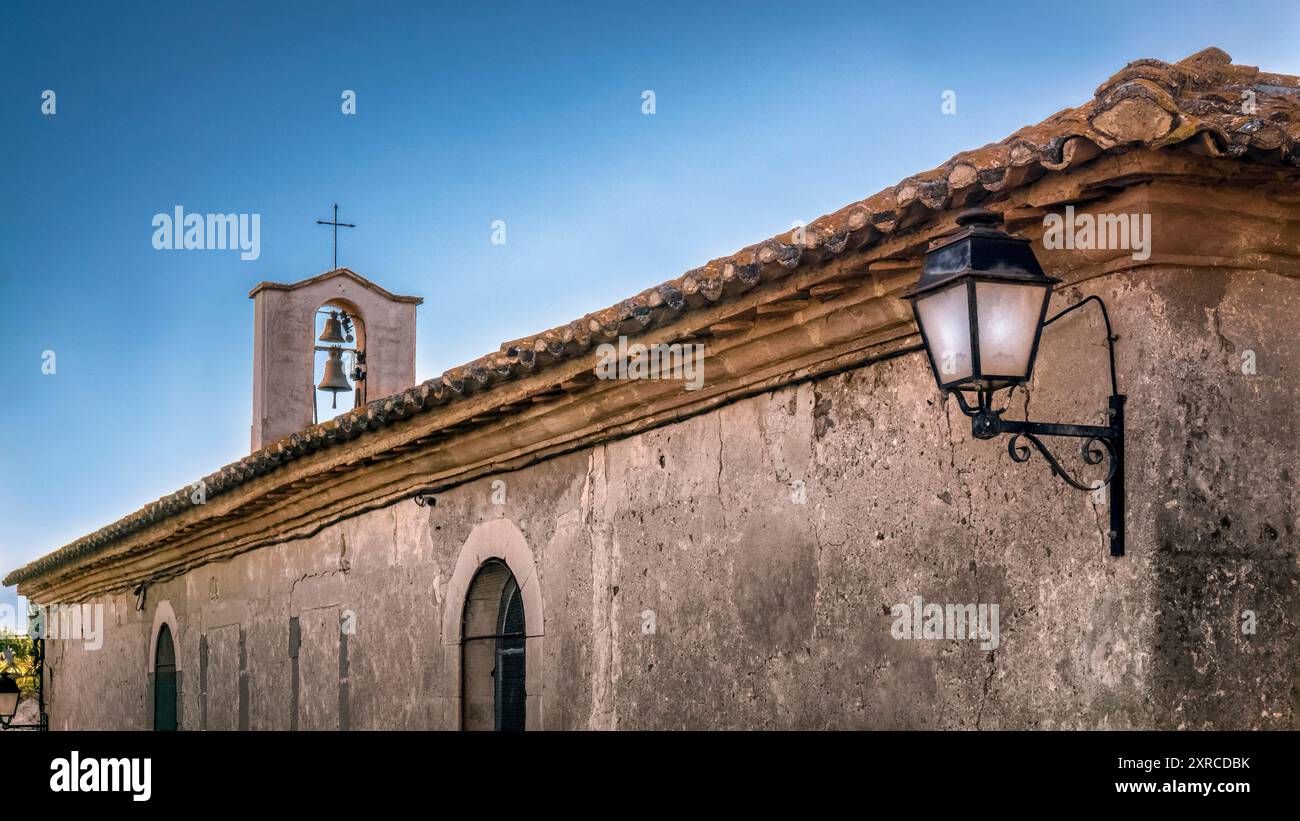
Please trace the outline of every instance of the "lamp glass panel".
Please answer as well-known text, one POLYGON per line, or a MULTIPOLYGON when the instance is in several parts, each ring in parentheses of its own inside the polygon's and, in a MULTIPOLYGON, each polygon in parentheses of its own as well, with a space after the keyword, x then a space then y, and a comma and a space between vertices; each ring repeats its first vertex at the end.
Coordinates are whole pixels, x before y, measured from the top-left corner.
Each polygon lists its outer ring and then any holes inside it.
POLYGON ((8 719, 13 717, 16 712, 19 696, 19 692, 0 692, 0 715, 8 719))
POLYGON ((915 302, 915 308, 919 322, 924 330, 939 384, 947 384, 972 376, 970 319, 968 301, 968 287, 964 280, 955 285, 919 298, 915 302))
POLYGON ((1000 282, 981 282, 976 283, 976 291, 980 362, 982 374, 1022 379, 1026 377, 1031 365, 1030 359, 1045 299, 1048 295, 1048 286, 1000 282))

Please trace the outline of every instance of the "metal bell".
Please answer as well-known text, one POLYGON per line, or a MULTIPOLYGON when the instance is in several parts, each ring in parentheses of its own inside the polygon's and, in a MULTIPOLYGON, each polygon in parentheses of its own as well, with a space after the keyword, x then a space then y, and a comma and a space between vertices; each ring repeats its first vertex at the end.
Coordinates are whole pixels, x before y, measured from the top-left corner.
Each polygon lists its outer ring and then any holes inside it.
POLYGON ((332 311, 325 323, 324 328, 318 341, 330 343, 343 343, 347 341, 344 336, 338 313, 332 311))
POLYGON ((333 396, 332 408, 337 408, 337 395, 341 392, 349 392, 353 390, 344 371, 342 357, 342 349, 335 348, 329 350, 328 358, 326 362, 323 377, 317 388, 322 391, 332 392, 333 396))

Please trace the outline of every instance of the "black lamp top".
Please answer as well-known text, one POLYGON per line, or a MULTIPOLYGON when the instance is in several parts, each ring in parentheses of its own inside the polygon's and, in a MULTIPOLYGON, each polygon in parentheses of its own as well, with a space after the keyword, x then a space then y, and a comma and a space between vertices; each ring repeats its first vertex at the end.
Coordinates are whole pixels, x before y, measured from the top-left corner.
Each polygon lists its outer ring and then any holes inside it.
POLYGON ((996 229, 1002 222, 1002 216, 988 209, 972 208, 964 211, 956 217, 956 224, 961 227, 974 226, 985 226, 996 229))
POLYGON ((977 275, 984 278, 1040 284, 1053 284, 1059 280, 1047 277, 1034 255, 1030 241, 1008 235, 1001 228, 1002 216, 988 209, 972 208, 957 215, 958 231, 935 242, 925 256, 923 271, 916 285, 904 297, 910 298, 943 286, 962 276, 977 275))

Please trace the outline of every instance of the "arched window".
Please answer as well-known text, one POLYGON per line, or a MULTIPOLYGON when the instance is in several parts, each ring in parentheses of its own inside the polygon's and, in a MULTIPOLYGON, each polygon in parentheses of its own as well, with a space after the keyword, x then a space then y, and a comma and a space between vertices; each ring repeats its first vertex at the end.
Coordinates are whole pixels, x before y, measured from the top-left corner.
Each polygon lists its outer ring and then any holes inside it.
POLYGON ((526 631, 523 603, 517 582, 506 564, 498 560, 488 560, 479 570, 470 586, 465 600, 462 647, 462 686, 463 728, 470 730, 524 730, 526 715, 525 660, 526 631))
POLYGON ((175 648, 169 627, 164 623, 159 630, 155 654, 154 677, 154 730, 159 731, 175 731, 177 727, 177 680, 175 648))

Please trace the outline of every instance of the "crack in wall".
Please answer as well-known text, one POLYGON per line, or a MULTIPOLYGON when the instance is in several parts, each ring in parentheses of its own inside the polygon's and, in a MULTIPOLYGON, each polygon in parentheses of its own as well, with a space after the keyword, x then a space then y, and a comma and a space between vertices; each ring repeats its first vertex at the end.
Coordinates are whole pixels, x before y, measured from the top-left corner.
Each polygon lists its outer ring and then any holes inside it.
POLYGON ((1214 308, 1210 309, 1210 327, 1221 342, 1225 354, 1231 353, 1235 353, 1237 349, 1237 345, 1227 338, 1222 329, 1220 306, 1216 305, 1214 308))
POLYGON ((813 589, 813 608, 812 629, 810 637, 810 646, 816 643, 817 639, 819 606, 821 601, 822 583, 822 566, 823 544, 816 519, 814 516, 810 521, 810 530, 812 534, 816 550, 815 559, 815 564, 817 571, 816 579, 813 589))
POLYGON ((1109 508, 1111 501, 1111 488, 1109 484, 1100 489, 1095 490, 1088 495, 1099 535, 1102 549, 1108 552, 1110 543, 1109 510, 1102 514, 1101 507, 1109 508), (1096 494, 1100 491, 1104 491, 1105 500, 1100 506, 1096 500, 1096 494))
POLYGON ((724 467, 723 459, 724 437, 721 414, 719 414, 717 418, 718 444, 719 442, 718 457, 718 468, 716 478, 716 482, 717 494, 720 501, 723 494, 722 487, 722 478, 724 467))
POLYGON ((724 437, 721 413, 717 415, 718 449, 718 468, 715 480, 719 514, 722 520, 722 528, 725 533, 729 526, 726 515, 727 507, 723 499, 723 484, 724 460, 723 456, 724 444, 724 437))
POLYGON ((975 727, 977 730, 981 729, 982 716, 987 703, 992 679, 996 671, 996 651, 994 650, 989 652, 989 672, 984 681, 981 701, 977 713, 975 727))
POLYGON ((390 509, 392 513, 393 527, 393 539, 392 543, 393 547, 392 564, 395 566, 400 564, 400 555, 399 524, 399 518, 397 512, 397 505, 393 505, 390 509))
POLYGON ((337 569, 335 570, 328 570, 311 573, 305 573, 301 575, 291 583, 288 598, 290 613, 294 612, 293 598, 298 584, 309 579, 314 579, 325 578, 331 576, 339 575, 343 572, 337 569))

